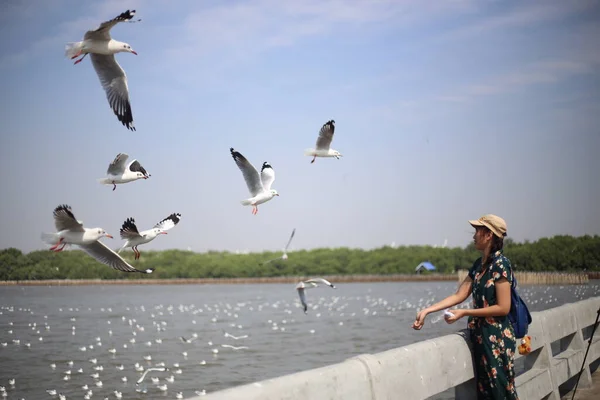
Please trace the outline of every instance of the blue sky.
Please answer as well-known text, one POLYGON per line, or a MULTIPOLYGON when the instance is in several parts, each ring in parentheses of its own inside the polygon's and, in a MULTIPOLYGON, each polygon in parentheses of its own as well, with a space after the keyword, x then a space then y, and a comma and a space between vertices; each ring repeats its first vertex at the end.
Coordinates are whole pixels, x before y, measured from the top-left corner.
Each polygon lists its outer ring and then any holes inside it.
MULTIPOLYGON (((492 212, 506 218, 509 236, 518 241, 561 234, 600 234, 600 156, 600 52, 598 48, 600 5, 594 1, 374 1, 308 0, 300 2, 259 1, 85 1, 50 0, 30 6, 11 0, 0 5, 1 38, 0 75, 4 101, 0 113, 0 174, 2 193, 0 248, 44 249, 39 233, 54 230, 52 211, 58 204, 68 203, 87 227, 101 226, 116 237, 124 219, 134 217, 141 231, 173 212, 180 212, 183 220, 176 228, 147 245, 144 249, 241 250, 281 250, 293 228, 297 230, 292 249, 347 246, 371 249, 393 243, 466 246, 472 238, 467 220, 492 212), (118 61, 127 73, 136 132, 127 131, 112 114, 89 58, 77 65, 63 55, 65 42, 82 40, 84 32, 128 9, 136 9, 141 23, 116 25, 112 37, 130 44, 139 55, 117 54, 118 61), (239 202, 250 195, 229 151, 232 146, 257 166, 268 160, 277 174, 273 186, 281 196, 261 206, 256 216, 239 202), (127 152, 147 169, 152 178, 118 186, 115 192, 97 182, 118 152, 127 152), (321 125, 331 118, 337 122, 333 147, 345 156, 341 159, 318 159, 312 166, 303 149, 313 147, 321 125)), ((103 239, 112 248, 120 247, 120 239, 103 239)))

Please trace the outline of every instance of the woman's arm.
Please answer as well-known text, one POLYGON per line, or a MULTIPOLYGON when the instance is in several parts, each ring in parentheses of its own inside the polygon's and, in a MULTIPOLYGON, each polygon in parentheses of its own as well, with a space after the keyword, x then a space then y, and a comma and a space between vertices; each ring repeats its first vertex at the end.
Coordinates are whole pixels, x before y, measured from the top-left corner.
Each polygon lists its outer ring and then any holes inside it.
POLYGON ((510 291, 511 285, 504 277, 495 282, 495 287, 497 303, 498 304, 487 307, 475 309, 463 309, 449 310, 455 317, 446 317, 447 323, 452 323, 464 316, 485 317, 492 317, 505 316, 510 312, 511 304, 511 295, 510 291))
POLYGON ((463 281, 456 292, 437 303, 422 310, 418 313, 412 327, 417 330, 420 330, 423 326, 425 317, 430 313, 454 306, 457 304, 461 303, 468 298, 471 293, 472 285, 473 281, 468 275, 463 281))

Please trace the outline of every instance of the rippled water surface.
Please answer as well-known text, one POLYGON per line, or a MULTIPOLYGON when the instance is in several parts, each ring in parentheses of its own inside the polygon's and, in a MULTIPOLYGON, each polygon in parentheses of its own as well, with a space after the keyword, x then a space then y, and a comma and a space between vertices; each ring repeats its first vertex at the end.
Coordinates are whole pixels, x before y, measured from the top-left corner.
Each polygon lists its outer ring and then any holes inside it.
MULTIPOLYGON (((213 285, 123 285, 40 287, 30 286, 0 287, 0 385, 5 387, 8 399, 59 399, 45 392, 52 389, 68 398, 101 398, 145 399, 184 398, 229 387, 339 362, 358 354, 378 352, 457 331, 465 327, 466 320, 447 326, 439 312, 430 316, 422 332, 410 329, 417 310, 452 293, 458 287, 455 282, 345 283, 334 289, 325 286, 307 290, 308 314, 302 312, 294 285, 283 284, 213 285), (145 369, 162 363, 170 369, 165 372, 149 372, 136 392, 136 383, 145 369), (182 336, 193 341, 184 342, 182 336)), ((600 294, 598 280, 582 286, 523 286, 520 291, 534 312, 600 294)))

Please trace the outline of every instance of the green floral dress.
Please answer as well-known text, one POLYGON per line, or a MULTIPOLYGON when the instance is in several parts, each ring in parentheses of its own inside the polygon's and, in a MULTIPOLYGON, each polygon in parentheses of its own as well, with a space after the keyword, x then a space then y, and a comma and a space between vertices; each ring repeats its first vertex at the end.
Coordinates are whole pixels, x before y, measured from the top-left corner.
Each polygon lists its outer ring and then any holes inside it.
MULTIPOLYGON (((507 316, 501 317, 470 317, 468 321, 468 327, 474 350, 474 360, 476 367, 477 387, 478 399, 492 399, 496 400, 513 399, 518 399, 515 387, 514 358, 516 343, 512 326, 507 316)), ((497 304, 495 282, 502 278, 506 278, 511 285, 513 280, 511 262, 504 256, 501 249, 493 255, 491 263, 484 269, 481 262, 481 258, 477 259, 469 271, 469 277, 474 280, 472 286, 473 308, 483 308, 497 304)))

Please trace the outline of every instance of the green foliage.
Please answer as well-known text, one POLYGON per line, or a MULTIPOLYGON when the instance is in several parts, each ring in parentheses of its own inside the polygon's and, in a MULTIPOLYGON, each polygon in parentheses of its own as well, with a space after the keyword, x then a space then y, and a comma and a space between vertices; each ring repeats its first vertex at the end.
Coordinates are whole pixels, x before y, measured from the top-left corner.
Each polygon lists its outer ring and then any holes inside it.
MULTIPOLYGON (((438 273, 452 273, 459 269, 468 269, 480 255, 470 243, 466 248, 434 248, 430 246, 401 246, 394 248, 387 246, 371 250, 353 249, 347 248, 303 250, 290 253, 288 260, 278 260, 262 265, 264 261, 278 257, 281 253, 265 252, 240 255, 228 252, 211 251, 204 253, 177 250, 157 251, 144 251, 140 260, 134 261, 132 252, 128 251, 122 253, 125 259, 139 269, 154 267, 156 271, 150 275, 131 274, 119 272, 98 262, 80 250, 65 251, 57 253, 49 251, 35 251, 25 254, 14 248, 0 250, 0 280, 90 279, 141 279, 264 277, 297 275, 390 274, 413 274, 417 265, 423 261, 430 261, 435 265, 438 273)), ((600 235, 579 237, 561 236, 540 239, 535 242, 516 243, 508 237, 505 241, 505 254, 519 271, 572 271, 577 270, 600 271, 600 235)))

